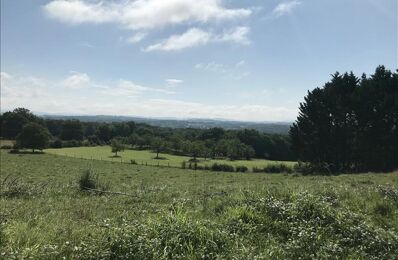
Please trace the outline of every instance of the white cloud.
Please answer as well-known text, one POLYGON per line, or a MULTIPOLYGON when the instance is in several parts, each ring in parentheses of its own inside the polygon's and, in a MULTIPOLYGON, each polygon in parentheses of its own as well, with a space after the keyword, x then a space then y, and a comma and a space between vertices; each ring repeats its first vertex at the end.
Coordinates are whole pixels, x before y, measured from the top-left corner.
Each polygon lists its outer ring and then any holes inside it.
POLYGON ((66 114, 79 114, 128 115, 134 115, 152 117, 218 118, 236 120, 263 121, 267 120, 282 121, 293 120, 297 115, 296 103, 289 107, 281 106, 270 106, 250 104, 228 105, 220 104, 214 105, 163 98, 165 94, 172 94, 173 92, 164 89, 147 87, 127 80, 112 81, 108 84, 99 84, 92 80, 87 83, 87 88, 77 89, 71 89, 61 84, 62 80, 54 81, 33 77, 21 77, 13 76, 7 80, 6 84, 2 85, 1 97, 2 111, 11 110, 16 107, 25 107, 36 112, 66 114))
POLYGON ((68 87, 72 88, 81 87, 85 85, 90 82, 90 78, 86 73, 72 72, 72 75, 69 76, 63 80, 62 84, 68 87))
POLYGON ((103 87, 103 90, 99 91, 103 94, 112 96, 127 97, 132 97, 140 95, 144 93, 145 92, 154 92, 166 94, 175 94, 175 92, 166 90, 165 89, 155 88, 148 87, 137 84, 131 81, 125 80, 119 80, 119 81, 116 85, 107 87, 103 87))
POLYGON ((203 30, 198 28, 191 28, 182 34, 178 35, 173 35, 166 39, 158 43, 148 46, 143 50, 147 52, 154 51, 175 51, 193 47, 205 45, 212 42, 233 42, 241 44, 248 44, 250 43, 247 36, 250 30, 248 27, 237 27, 232 30, 219 35, 209 32, 203 30))
POLYGON ((166 87, 177 87, 175 86, 179 85, 183 83, 183 80, 175 79, 167 79, 165 80, 166 82, 166 87))
POLYGON ((221 74, 224 78, 236 80, 240 80, 250 75, 250 72, 246 71, 241 71, 242 65, 243 67, 245 63, 243 60, 232 66, 230 66, 223 64, 217 63, 214 61, 212 61, 208 63, 199 63, 195 65, 195 69, 212 72, 221 74))
POLYGON ((2 81, 5 80, 12 78, 13 77, 9 74, 5 72, 1 71, 0 74, 0 78, 2 81))
POLYGON ((159 43, 151 45, 143 50, 147 52, 159 50, 164 51, 174 51, 192 47, 203 45, 207 44, 211 38, 211 34, 207 32, 197 28, 192 28, 180 35, 173 35, 159 43))
POLYGON ((127 39, 127 42, 132 43, 137 43, 143 40, 147 35, 147 33, 142 32, 138 32, 127 39))
POLYGON ((216 41, 227 42, 235 42, 241 44, 247 45, 251 43, 247 37, 247 36, 250 31, 250 28, 241 26, 242 27, 237 27, 230 31, 225 33, 222 35, 217 37, 216 35, 215 39, 216 41))
POLYGON ((279 17, 292 12, 297 6, 301 4, 301 2, 297 0, 294 0, 292 1, 278 4, 274 9, 272 12, 272 13, 275 17, 279 17))
POLYGON ((116 23, 133 30, 151 29, 175 24, 190 23, 204 23, 223 20, 234 20, 240 18, 249 16, 252 10, 246 9, 233 9, 224 7, 221 0, 147 0, 125 1, 94 1, 72 0, 54 0, 43 6, 44 11, 51 17, 65 23, 73 24, 90 23, 96 24, 103 23, 116 23))
POLYGON ((210 71, 214 72, 223 73, 227 72, 228 69, 227 69, 226 65, 218 63, 214 62, 216 61, 212 61, 208 63, 200 63, 195 65, 195 68, 198 69, 204 70, 206 71, 210 71))

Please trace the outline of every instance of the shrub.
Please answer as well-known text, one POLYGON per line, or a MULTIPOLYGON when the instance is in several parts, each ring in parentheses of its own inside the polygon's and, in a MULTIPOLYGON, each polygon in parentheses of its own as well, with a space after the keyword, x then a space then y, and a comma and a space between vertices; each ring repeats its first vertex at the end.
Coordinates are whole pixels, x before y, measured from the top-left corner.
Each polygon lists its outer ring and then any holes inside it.
POLYGON ((333 165, 325 163, 321 163, 317 164, 313 163, 306 163, 298 161, 300 162, 294 166, 294 171, 296 171, 303 174, 303 175, 316 174, 324 174, 328 175, 332 174, 333 170, 333 165))
POLYGON ((62 141, 59 139, 57 139, 53 141, 50 146, 53 148, 62 148, 63 146, 62 141))
POLYGON ((181 168, 184 169, 186 169, 186 161, 183 161, 181 164, 181 168))
POLYGON ((85 146, 88 147, 92 145, 90 141, 88 140, 83 140, 81 144, 83 145, 81 146, 85 146))
POLYGON ((210 169, 213 171, 231 172, 234 172, 235 171, 233 166, 228 164, 222 164, 214 163, 211 167, 210 169))
POLYGON ((253 173, 258 173, 263 172, 263 169, 257 167, 253 167, 252 170, 253 173))
POLYGON ((374 207, 373 209, 375 213, 380 215, 384 217, 391 214, 393 211, 394 210, 391 204, 387 202, 378 202, 374 207))
POLYGON ((5 149, 9 150, 13 148, 13 145, 2 145, 0 148, 1 149, 5 149))
POLYGON ((247 172, 248 170, 249 169, 245 166, 236 166, 236 172, 247 172))
POLYGON ((81 142, 77 140, 66 140, 68 141, 63 141, 62 144, 63 147, 77 147, 81 146, 81 142))
POLYGON ((105 191, 109 189, 109 184, 104 184, 99 181, 99 177, 96 173, 95 175, 91 170, 87 170, 83 172, 79 178, 78 182, 80 190, 84 191, 97 190, 101 191, 105 191))
POLYGON ((131 159, 130 162, 132 164, 137 165, 138 163, 133 159, 131 159))
POLYGON ((291 173, 293 171, 291 167, 290 167, 285 164, 281 163, 279 164, 270 164, 264 167, 263 170, 264 172, 269 173, 291 173))

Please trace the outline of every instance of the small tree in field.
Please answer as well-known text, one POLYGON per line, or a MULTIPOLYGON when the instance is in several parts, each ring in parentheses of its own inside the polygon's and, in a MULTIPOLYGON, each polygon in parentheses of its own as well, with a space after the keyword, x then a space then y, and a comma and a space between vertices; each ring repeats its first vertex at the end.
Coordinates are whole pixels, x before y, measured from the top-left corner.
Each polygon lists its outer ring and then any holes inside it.
POLYGON ((20 148, 27 148, 32 149, 32 152, 35 152, 35 149, 39 149, 41 150, 48 146, 50 138, 50 135, 47 129, 41 125, 37 123, 29 123, 23 127, 21 131, 18 135, 16 139, 17 141, 17 146, 20 148))
POLYGON ((157 155, 156 155, 155 159, 160 159, 159 154, 161 152, 165 149, 166 144, 164 140, 162 138, 156 137, 152 139, 151 144, 152 149, 155 151, 157 155))
POLYGON ((115 157, 119 156, 118 155, 117 153, 123 151, 124 151, 125 147, 122 141, 118 138, 114 138, 111 140, 111 144, 112 152, 115 153, 115 157))

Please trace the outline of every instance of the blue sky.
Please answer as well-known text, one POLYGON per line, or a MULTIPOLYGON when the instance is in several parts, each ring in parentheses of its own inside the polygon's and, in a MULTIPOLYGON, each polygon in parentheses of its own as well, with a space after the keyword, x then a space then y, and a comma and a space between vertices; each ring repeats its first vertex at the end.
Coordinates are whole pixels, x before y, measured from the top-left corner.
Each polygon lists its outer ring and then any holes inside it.
POLYGON ((307 91, 325 83, 335 71, 352 71, 358 75, 372 73, 377 65, 383 64, 390 69, 397 69, 397 15, 397 0, 293 0, 289 1, 263 0, 244 1, 228 0, 140 0, 133 1, 61 0, 47 1, 1 0, 1 112, 18 107, 26 107, 37 113, 93 115, 97 114, 189 118, 219 118, 250 121, 290 121, 295 119, 299 105, 307 91))

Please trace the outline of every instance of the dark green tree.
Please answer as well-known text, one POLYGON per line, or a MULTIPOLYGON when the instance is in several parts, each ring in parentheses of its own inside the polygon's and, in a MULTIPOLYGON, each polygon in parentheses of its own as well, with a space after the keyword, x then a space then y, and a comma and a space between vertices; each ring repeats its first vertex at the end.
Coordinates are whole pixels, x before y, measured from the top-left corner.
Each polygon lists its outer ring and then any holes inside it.
POLYGON ((83 127, 80 121, 78 120, 67 120, 63 122, 61 132, 61 139, 64 140, 83 140, 83 127))
POLYGON ((15 139, 17 135, 21 132, 23 126, 30 122, 41 122, 41 120, 36 116, 31 113, 28 109, 22 108, 17 108, 12 111, 6 112, 2 115, 1 126, 1 136, 5 138, 11 139, 15 139))
POLYGON ((96 134, 100 140, 106 143, 108 143, 111 138, 111 129, 109 125, 107 124, 103 124, 99 126, 96 132, 96 134))
POLYGON ((341 74, 335 73, 330 81, 321 88, 316 88, 308 94, 300 105, 298 118, 291 128, 290 133, 292 141, 292 147, 300 160, 312 163, 314 165, 322 165, 332 171, 387 171, 398 167, 397 118, 398 87, 397 74, 391 72, 381 66, 376 69, 375 74, 368 78, 364 75, 360 80, 352 73, 341 74))
POLYGON ((152 139, 151 144, 151 148, 155 151, 156 155, 155 159, 160 159, 159 154, 160 153, 164 150, 166 146, 165 142, 162 138, 158 137, 156 137, 152 139))
POLYGON ((113 138, 111 141, 111 148, 113 153, 115 153, 114 157, 116 157, 118 156, 118 152, 124 151, 125 147, 125 146, 122 139, 120 138, 113 138))
POLYGON ((50 135, 47 129, 41 125, 37 123, 27 123, 22 129, 20 133, 21 134, 18 134, 16 139, 18 148, 25 148, 32 149, 32 152, 35 152, 35 148, 41 150, 47 147, 49 143, 50 137, 50 135))

